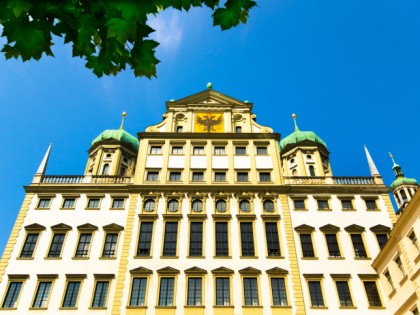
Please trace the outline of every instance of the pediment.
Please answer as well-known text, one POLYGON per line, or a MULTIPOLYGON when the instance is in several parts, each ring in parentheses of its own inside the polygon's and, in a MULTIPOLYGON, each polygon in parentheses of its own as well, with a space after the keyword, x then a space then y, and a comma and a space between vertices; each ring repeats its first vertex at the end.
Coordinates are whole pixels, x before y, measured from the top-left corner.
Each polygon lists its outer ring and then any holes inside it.
POLYGON ((200 275, 208 273, 207 272, 207 271, 201 268, 194 266, 194 267, 187 269, 184 271, 186 275, 187 274, 200 274, 200 275))
POLYGON ((63 223, 59 223, 61 224, 57 224, 53 226, 51 226, 51 230, 56 231, 54 230, 61 231, 67 231, 72 230, 72 227, 63 223))
POLYGON ((120 231, 124 230, 124 227, 114 223, 110 224, 105 226, 103 226, 103 230, 107 231, 108 230, 116 231, 120 231))
POLYGON ((46 229, 45 226, 40 225, 40 224, 39 224, 36 223, 32 224, 25 226, 25 230, 30 231, 41 231, 46 229))
POLYGON ((229 275, 234 273, 234 271, 228 268, 224 267, 221 267, 217 268, 211 271, 214 274, 224 274, 229 275))
POLYGON ((152 270, 151 270, 143 267, 140 267, 130 270, 130 274, 135 275, 149 275, 153 273, 152 270))
POLYGON ((157 271, 158 274, 179 274, 180 272, 179 270, 168 266, 169 267, 165 267, 158 270, 157 271))
POLYGON ((365 228, 361 226, 354 224, 351 225, 344 228, 344 230, 348 232, 361 232, 365 231, 365 228))
POLYGON ((326 224, 328 225, 325 225, 319 228, 320 231, 325 232, 337 232, 341 229, 340 228, 331 224, 326 224))
POLYGON ((294 228, 296 230, 294 231, 301 232, 311 232, 315 230, 315 228, 311 226, 304 224, 301 225, 294 228))
POLYGON ((195 105, 199 104, 210 105, 236 105, 234 106, 243 105, 241 106, 251 105, 251 103, 246 103, 211 89, 208 89, 203 91, 181 99, 169 102, 167 102, 167 107, 174 105, 195 105))
POLYGON ((261 271, 255 268, 251 267, 249 267, 239 270, 239 273, 242 274, 256 275, 261 274, 261 271))
POLYGON ((268 270, 266 270, 266 273, 270 275, 285 275, 289 273, 287 270, 277 267, 273 267, 275 268, 272 268, 268 270))
POLYGON ((377 225, 376 225, 370 228, 371 231, 376 233, 379 232, 385 233, 389 233, 391 229, 389 227, 379 224, 377 225))
POLYGON ((93 231, 98 230, 98 227, 94 225, 87 223, 82 225, 81 225, 77 227, 78 230, 87 231, 93 231))

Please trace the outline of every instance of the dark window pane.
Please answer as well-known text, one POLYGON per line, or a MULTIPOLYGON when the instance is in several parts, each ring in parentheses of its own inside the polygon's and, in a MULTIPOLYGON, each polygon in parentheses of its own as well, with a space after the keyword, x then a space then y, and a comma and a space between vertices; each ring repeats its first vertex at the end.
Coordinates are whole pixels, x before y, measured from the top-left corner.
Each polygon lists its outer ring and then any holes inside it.
POLYGON ((202 305, 201 301, 202 297, 202 278, 188 278, 188 288, 187 305, 193 305, 198 306, 202 305))
POLYGON ((320 281, 309 281, 308 283, 310 294, 311 302, 311 306, 314 307, 324 307, 324 304, 322 292, 321 288, 320 281))
POLYGON ((376 283, 373 281, 364 281, 364 285, 369 304, 370 307, 381 307, 382 305, 379 294, 377 288, 376 283))
POLYGON ((35 308, 45 308, 47 305, 48 299, 50 292, 52 282, 40 282, 38 286, 38 287, 34 301, 32 307, 35 308))
POLYGON ((99 208, 100 199, 98 198, 90 198, 88 202, 88 207, 86 208, 99 208))
POLYGON ((174 284, 174 278, 161 278, 160 290, 159 295, 159 301, 158 305, 161 306, 172 306, 173 304, 174 284))
POLYGON ((70 281, 72 282, 68 282, 62 307, 76 307, 77 300, 80 287, 80 281, 70 281))
POLYGON ((359 258, 366 258, 367 256, 363 241, 361 234, 351 234, 351 238, 353 245, 355 253, 355 256, 359 258))
POLYGON ((278 232, 277 223, 273 222, 267 222, 266 224, 265 222, 266 232, 266 238, 267 242, 268 256, 280 256, 281 254, 280 250, 279 237, 278 232))
POLYGON ((295 199, 294 202, 294 208, 297 209, 305 209, 305 203, 303 199, 295 199))
POLYGON ((273 301, 273 305, 276 306, 284 306, 288 305, 284 278, 271 278, 271 284, 273 301))
POLYGON ((124 206, 124 199, 114 199, 112 204, 112 208, 118 209, 122 209, 124 206))
POLYGON ((216 278, 216 305, 225 306, 231 305, 230 304, 230 282, 229 278, 216 278))
POLYGON ((65 234, 63 233, 58 233, 54 234, 53 238, 48 255, 48 257, 60 257, 61 252, 65 236, 65 234))
POLYGON ((147 278, 134 278, 132 283, 132 287, 130 301, 130 306, 143 306, 145 305, 145 301, 146 289, 147 278))
POLYGON ((340 302, 340 306, 353 306, 353 304, 350 292, 349 286, 347 281, 336 281, 336 285, 339 298, 340 302))
POLYGON ((76 252, 75 257, 88 257, 90 245, 92 234, 90 233, 82 233, 81 235, 80 233, 79 241, 76 252))
POLYGON ((27 234, 23 249, 22 250, 20 257, 32 257, 34 251, 39 235, 38 233, 29 233, 31 234, 27 234))
POLYGON ((263 203, 263 208, 265 212, 269 212, 270 213, 274 212, 274 202, 270 200, 265 200, 263 203))
POLYGON ((16 308, 17 306, 17 300, 19 296, 20 291, 22 287, 23 282, 11 282, 9 285, 4 301, 2 305, 2 308, 16 308))
POLYGON ((215 223, 216 243, 216 256, 227 256, 229 255, 228 244, 228 224, 225 222, 217 222, 215 223))
POLYGON ((137 256, 150 256, 151 243, 153 228, 153 222, 142 222, 140 228, 140 232, 137 251, 137 256))
POLYGON ((95 289, 94 298, 92 302, 92 307, 100 308, 105 307, 106 303, 107 294, 109 285, 109 281, 97 281, 95 289))
POLYGON ((329 255, 331 257, 341 257, 341 255, 338 243, 336 234, 326 234, 325 236, 326 238, 329 255))
POLYGON ((227 208, 227 205, 225 200, 217 200, 216 203, 216 210, 219 212, 226 212, 227 208))
POLYGON ((380 249, 382 250, 386 244, 388 240, 388 238, 387 234, 376 234, 376 236, 380 249))
POLYGON ((116 250, 118 235, 117 233, 107 233, 106 236, 104 247, 102 255, 104 257, 115 257, 116 255, 116 250))
POLYGON ((254 246, 253 231, 253 227, 251 222, 242 222, 240 223, 241 233, 242 256, 254 256, 254 246))
POLYGON ((203 229, 202 231, 203 223, 201 222, 191 222, 190 229, 190 241, 189 256, 202 256, 202 245, 203 229))
POLYGON ((255 306, 259 305, 258 293, 257 280, 256 278, 244 278, 243 281, 244 287, 244 291, 245 305, 248 305, 255 306))
POLYGON ((177 241, 178 223, 179 222, 166 222, 165 233, 164 241, 163 256, 176 256, 177 241))
POLYGON ((311 234, 300 234, 300 238, 301 242, 302 250, 303 257, 315 257, 314 252, 311 236, 311 234))

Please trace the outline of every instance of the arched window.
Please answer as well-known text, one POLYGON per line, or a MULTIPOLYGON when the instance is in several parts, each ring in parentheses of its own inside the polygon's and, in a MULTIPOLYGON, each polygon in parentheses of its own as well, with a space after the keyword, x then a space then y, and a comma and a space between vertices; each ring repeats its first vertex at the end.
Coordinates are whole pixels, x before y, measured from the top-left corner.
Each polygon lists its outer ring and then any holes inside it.
POLYGON ((311 165, 309 167, 310 176, 316 176, 315 173, 314 167, 311 165))
POLYGON ((407 201, 408 199, 406 193, 404 189, 401 189, 400 192, 401 196, 403 201, 407 201))
POLYGON ((103 167, 102 175, 109 175, 109 164, 105 164, 103 167))
POLYGON ((294 169, 292 171, 292 176, 297 176, 297 171, 298 170, 294 169))
POLYGON ((179 208, 179 204, 177 200, 171 199, 173 200, 169 200, 168 205, 168 211, 171 212, 177 212, 179 208))
POLYGON ((203 202, 200 200, 194 200, 192 203, 192 211, 195 212, 201 212, 203 209, 203 202))
POLYGON ((119 172, 119 176, 125 176, 126 174, 127 168, 123 166, 121 166, 119 172))
POLYGON ((148 212, 153 212, 155 208, 155 201, 153 199, 149 199, 145 201, 144 206, 144 210, 148 212))
POLYGON ((182 133, 183 131, 183 126, 177 126, 176 131, 178 133, 182 133))
POLYGON ((263 203, 263 207, 265 212, 274 212, 274 204, 272 200, 265 200, 263 203))
POLYGON ((237 134, 238 133, 242 133, 242 127, 240 126, 236 126, 235 130, 237 134))
POLYGON ((251 208, 250 210, 250 202, 247 200, 241 200, 239 204, 239 207, 242 212, 250 212, 251 208))
POLYGON ((216 210, 219 212, 226 212, 227 208, 227 205, 225 200, 217 200, 216 203, 216 210))

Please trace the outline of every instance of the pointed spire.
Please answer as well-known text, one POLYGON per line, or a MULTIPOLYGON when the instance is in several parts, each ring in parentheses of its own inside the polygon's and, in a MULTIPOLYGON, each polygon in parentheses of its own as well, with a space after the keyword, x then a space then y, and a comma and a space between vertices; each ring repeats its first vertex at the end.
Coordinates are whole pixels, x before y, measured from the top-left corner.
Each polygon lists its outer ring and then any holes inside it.
POLYGON ((41 162, 35 175, 44 175, 45 173, 48 162, 49 157, 52 146, 52 144, 50 144, 46 152, 42 161, 41 162))
POLYGON ((123 130, 124 128, 124 124, 125 118, 127 115, 126 111, 125 113, 124 111, 122 114, 122 121, 121 125, 119 129, 123 130))
POLYGON ((374 163, 372 158, 366 146, 367 145, 364 145, 364 149, 365 149, 366 156, 368 163, 371 175, 372 176, 380 176, 380 174, 374 163))
POLYGON ((396 177, 398 178, 401 177, 405 177, 402 171, 402 169, 395 161, 393 156, 391 152, 389 152, 389 155, 391 159, 393 162, 393 166, 392 168, 396 177))
POLYGON ((295 131, 299 131, 299 130, 296 119, 296 113, 295 115, 293 112, 292 117, 294 121, 295 131))

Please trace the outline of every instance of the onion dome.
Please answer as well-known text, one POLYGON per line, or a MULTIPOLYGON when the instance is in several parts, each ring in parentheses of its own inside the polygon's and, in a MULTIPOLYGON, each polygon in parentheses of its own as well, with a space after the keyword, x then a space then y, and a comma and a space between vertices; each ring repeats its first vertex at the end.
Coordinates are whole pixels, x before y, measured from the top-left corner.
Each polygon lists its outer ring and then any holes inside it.
POLYGON ((392 154, 390 153, 389 153, 391 158, 393 162, 393 170, 396 177, 396 179, 392 182, 390 186, 391 190, 393 190, 398 187, 402 185, 418 185, 418 182, 413 178, 408 178, 403 174, 402 169, 395 161, 392 154))
POLYGON ((282 151, 286 146, 291 145, 295 146, 296 145, 303 142, 307 142, 307 141, 322 145, 323 146, 327 149, 327 146, 325 142, 317 135, 314 132, 310 131, 300 131, 297 125, 296 120, 296 116, 294 113, 292 116, 293 120, 294 118, 295 127, 295 131, 280 141, 280 150, 282 151))

